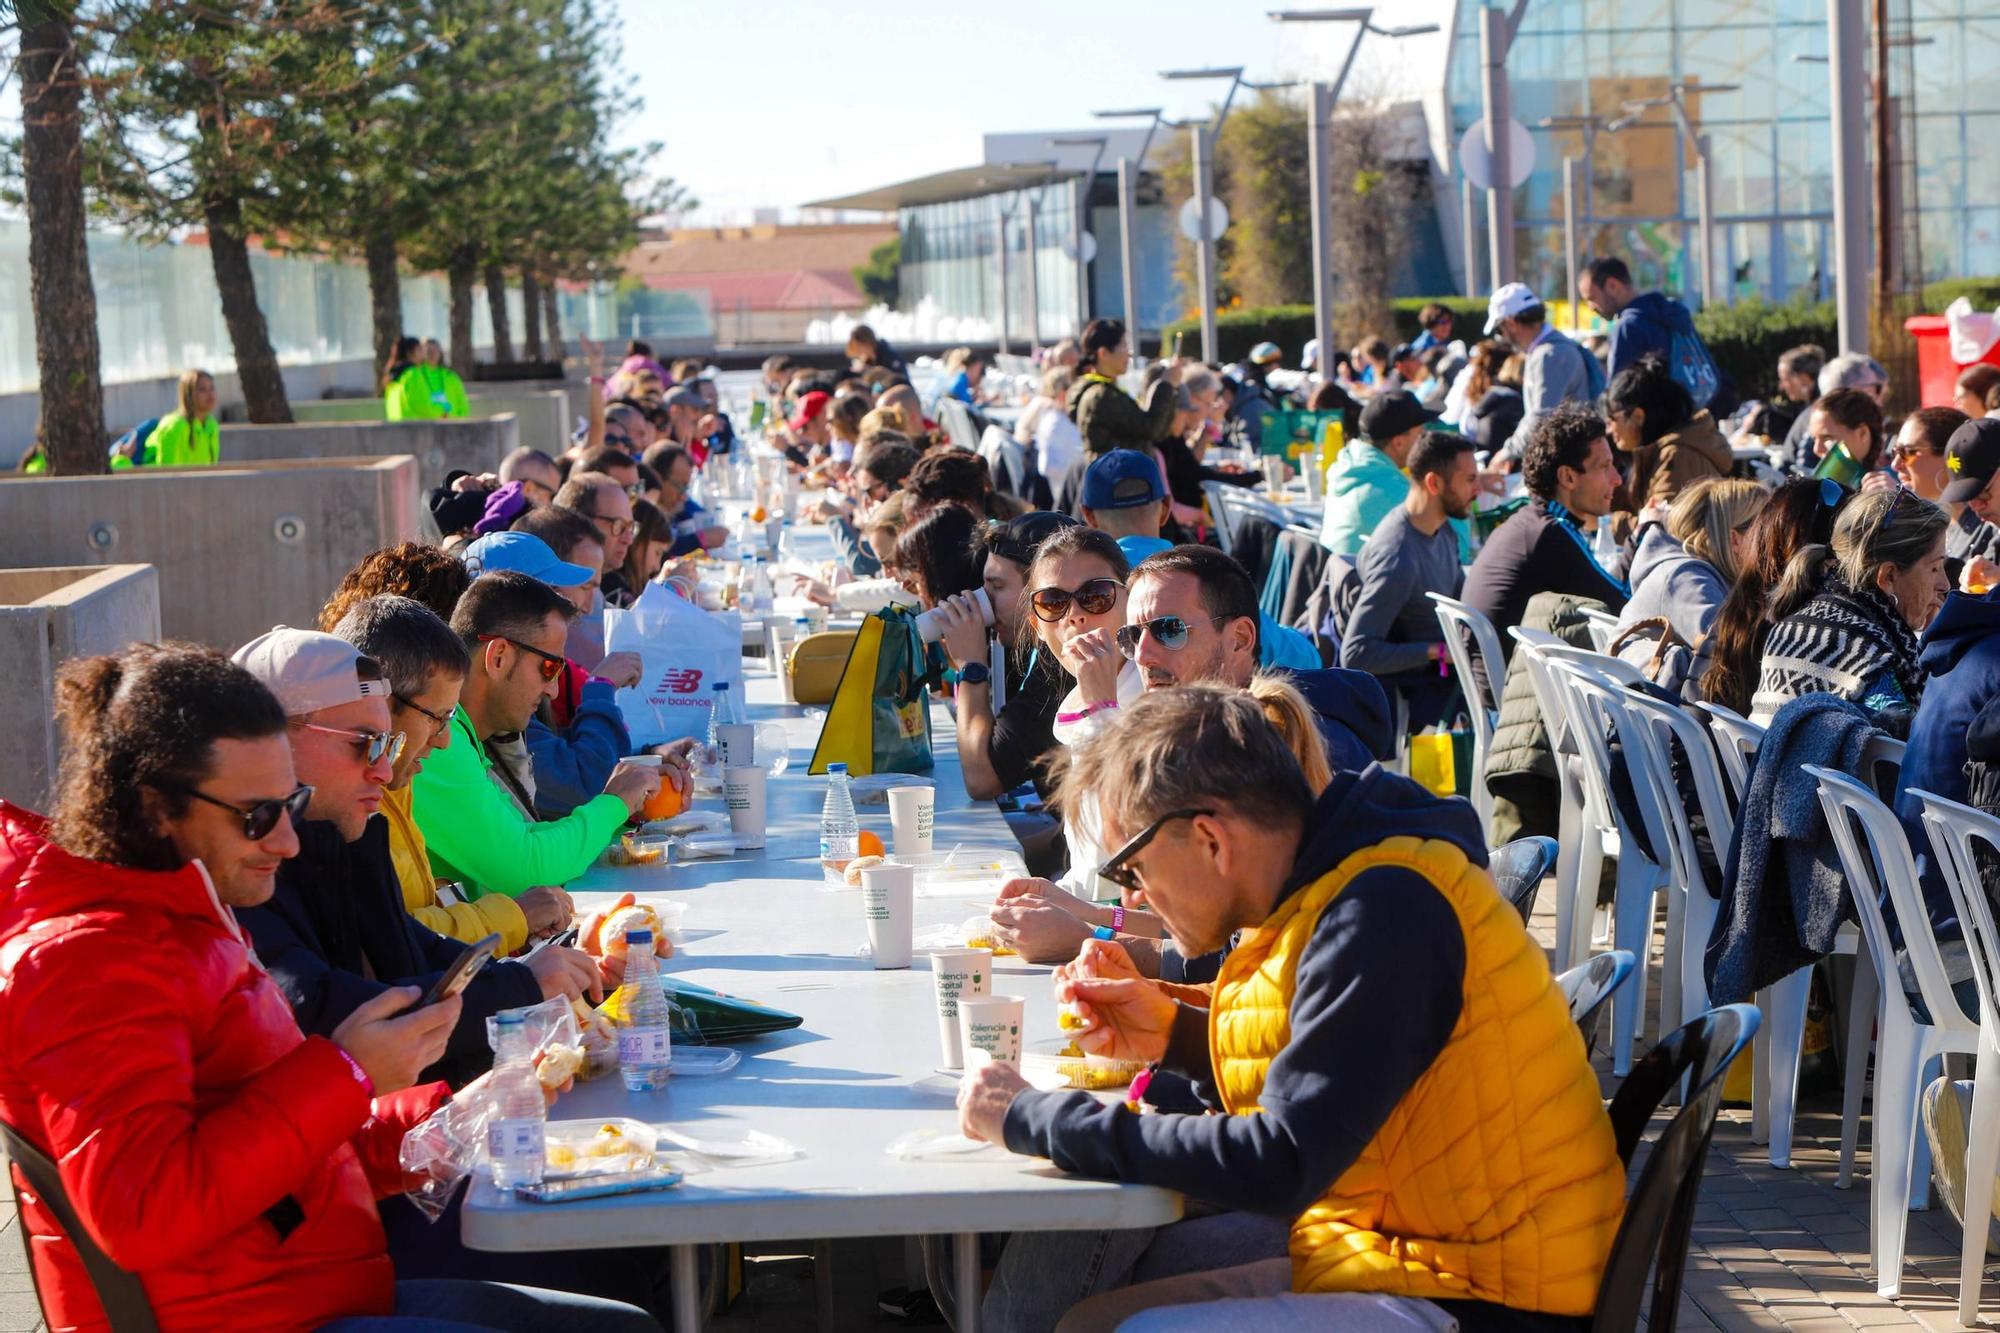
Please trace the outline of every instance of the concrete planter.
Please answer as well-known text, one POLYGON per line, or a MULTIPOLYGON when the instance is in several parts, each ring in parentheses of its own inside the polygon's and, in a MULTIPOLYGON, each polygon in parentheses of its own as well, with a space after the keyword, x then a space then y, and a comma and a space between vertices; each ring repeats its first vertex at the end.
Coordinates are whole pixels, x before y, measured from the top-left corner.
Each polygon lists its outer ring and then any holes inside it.
MULTIPOLYGON (((566 449, 572 425, 569 396, 559 391, 531 385, 518 389, 505 385, 470 385, 467 396, 472 419, 490 419, 511 413, 516 419, 520 442, 556 456, 566 449)), ((319 399, 293 403, 294 416, 299 424, 385 422, 385 403, 380 397, 319 399)))
POLYGON ((223 425, 219 433, 222 462, 369 458, 411 454, 418 462, 418 480, 425 490, 442 484, 447 473, 457 470, 479 473, 497 472, 501 460, 521 442, 517 422, 510 414, 484 419, 417 421, 347 421, 284 425, 223 425))
POLYGON ((15 697, 8 708, 0 711, 0 751, 12 761, 0 766, 0 797, 35 810, 47 810, 60 755, 53 715, 55 669, 72 658, 117 652, 134 642, 157 641, 160 636, 159 578, 147 564, 0 570, 0 678, 8 681, 15 697))
POLYGON ((231 649, 278 623, 308 627, 341 577, 369 551, 422 536, 416 459, 397 456, 227 463, 211 468, 144 468, 114 476, 0 478, 0 566, 151 564, 158 570, 159 624, 165 635, 231 649))

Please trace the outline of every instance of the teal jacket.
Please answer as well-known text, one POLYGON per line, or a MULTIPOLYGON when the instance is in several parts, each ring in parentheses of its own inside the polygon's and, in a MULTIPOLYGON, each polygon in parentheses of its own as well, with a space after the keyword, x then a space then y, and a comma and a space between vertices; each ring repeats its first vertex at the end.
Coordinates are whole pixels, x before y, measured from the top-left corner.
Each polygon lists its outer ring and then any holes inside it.
POLYGON ((453 715, 450 746, 430 752, 412 783, 414 816, 425 840, 433 872, 440 879, 459 881, 472 899, 494 892, 515 896, 534 886, 563 884, 583 873, 611 842, 630 815, 624 801, 611 794, 597 794, 561 819, 538 821, 525 814, 476 737, 467 714, 461 708, 453 715))
MULTIPOLYGON (((1367 540, 1406 498, 1411 484, 1409 477, 1386 453, 1367 440, 1357 438, 1347 442, 1327 472, 1321 544, 1335 555, 1356 559, 1367 540)), ((1468 523, 1463 520, 1450 520, 1459 542, 1461 563, 1469 563, 1473 557, 1468 523)))

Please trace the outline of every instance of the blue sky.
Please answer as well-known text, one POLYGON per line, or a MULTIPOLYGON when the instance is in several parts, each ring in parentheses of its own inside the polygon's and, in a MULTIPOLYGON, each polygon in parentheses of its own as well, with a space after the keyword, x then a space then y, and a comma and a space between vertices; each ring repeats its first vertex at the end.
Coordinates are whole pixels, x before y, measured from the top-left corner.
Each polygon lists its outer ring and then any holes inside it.
MULTIPOLYGON (((979 161, 982 132, 1079 128, 1095 108, 1162 105, 1172 119, 1198 114, 1227 84, 1163 82, 1156 72, 1178 66, 1245 65, 1249 78, 1267 80, 1333 71, 1352 25, 1278 26, 1264 16, 1284 0, 1152 0, 1144 6, 1022 0, 989 8, 897 0, 618 0, 625 31, 624 62, 647 109, 620 131, 625 142, 662 141, 655 169, 684 183, 703 202, 696 223, 746 221, 753 207, 785 207, 979 161)), ((1380 82, 1422 83, 1425 70, 1442 67, 1442 36, 1393 42, 1369 37, 1351 87, 1362 87, 1371 63, 1380 82)), ((1384 8, 1384 23, 1448 22, 1450 0, 1402 0, 1384 8)))

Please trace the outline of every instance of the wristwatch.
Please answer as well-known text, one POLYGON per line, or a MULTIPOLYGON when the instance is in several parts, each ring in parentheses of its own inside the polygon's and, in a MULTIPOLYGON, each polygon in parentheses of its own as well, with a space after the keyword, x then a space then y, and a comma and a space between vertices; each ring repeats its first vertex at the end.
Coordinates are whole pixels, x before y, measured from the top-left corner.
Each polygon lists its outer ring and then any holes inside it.
POLYGON ((968 685, 989 684, 991 676, 990 669, 986 663, 975 660, 967 663, 960 669, 958 674, 960 683, 968 685))

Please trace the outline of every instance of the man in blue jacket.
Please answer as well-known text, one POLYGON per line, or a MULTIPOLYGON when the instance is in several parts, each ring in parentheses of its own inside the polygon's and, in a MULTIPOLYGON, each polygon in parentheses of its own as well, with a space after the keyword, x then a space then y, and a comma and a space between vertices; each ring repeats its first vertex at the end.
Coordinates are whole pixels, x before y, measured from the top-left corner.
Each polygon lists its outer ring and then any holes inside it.
POLYGON ((2000 704, 2000 602, 1992 597, 1952 592, 1921 640, 1917 659, 1928 680, 1914 717, 1899 775, 1897 810, 1915 858, 1933 926, 1942 941, 1963 936, 1921 818, 1921 803, 1908 794, 1913 788, 1999 813, 1991 804, 1999 780, 2000 704))
POLYGON ((1685 305, 1657 291, 1640 293, 1635 290, 1627 264, 1614 256, 1590 261, 1578 279, 1579 295, 1601 317, 1612 322, 1608 361, 1608 378, 1613 378, 1651 352, 1674 370, 1674 379, 1688 389, 1697 409, 1707 406, 1713 395, 1713 362, 1709 360, 1705 372, 1711 377, 1708 393, 1697 392, 1699 385, 1688 382, 1702 373, 1699 369, 1685 371, 1676 362, 1674 344, 1677 337, 1699 349, 1703 360, 1709 357, 1685 305))

